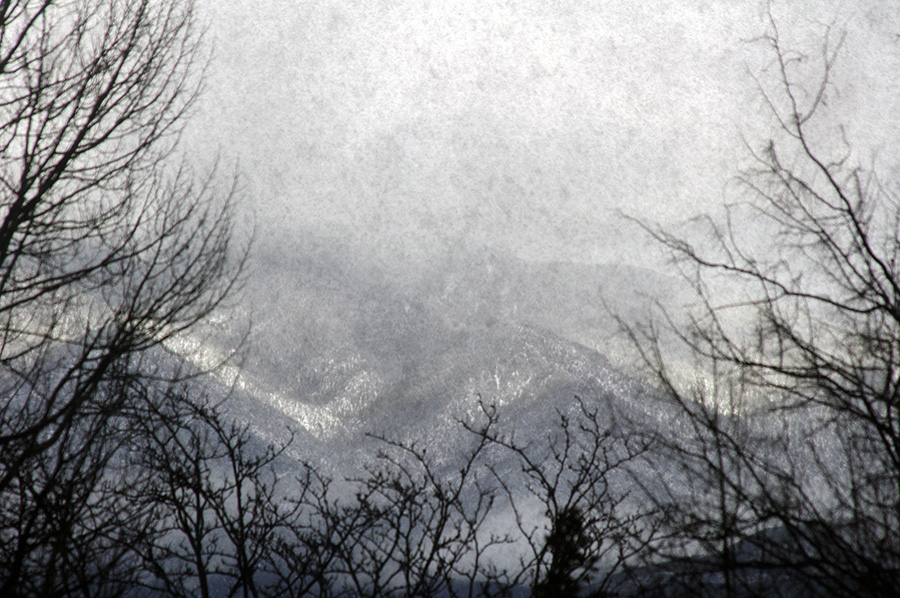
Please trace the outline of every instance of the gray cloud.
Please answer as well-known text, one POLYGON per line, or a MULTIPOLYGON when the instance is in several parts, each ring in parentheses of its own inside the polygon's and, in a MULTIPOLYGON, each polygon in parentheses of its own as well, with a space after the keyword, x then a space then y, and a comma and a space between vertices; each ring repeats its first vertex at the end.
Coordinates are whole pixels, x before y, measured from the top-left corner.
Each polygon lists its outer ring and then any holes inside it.
MULTIPOLYGON (((635 252, 614 236, 622 230, 612 215, 616 208, 669 222, 721 204, 725 184, 741 160, 740 133, 752 138, 770 128, 747 72, 766 68, 764 49, 746 41, 765 29, 759 4, 718 1, 668 2, 439 2, 205 2, 217 51, 206 94, 196 120, 195 143, 239 160, 254 198, 254 207, 267 236, 289 235, 302 230, 321 230, 410 254, 431 244, 467 242, 496 245, 529 259, 632 260, 635 252)), ((841 87, 845 102, 840 116, 856 122, 883 123, 897 114, 893 80, 882 71, 898 62, 889 58, 890 12, 880 1, 855 9, 816 2, 775 8, 798 44, 814 44, 819 22, 836 18, 850 28, 845 67, 855 82, 841 87)))

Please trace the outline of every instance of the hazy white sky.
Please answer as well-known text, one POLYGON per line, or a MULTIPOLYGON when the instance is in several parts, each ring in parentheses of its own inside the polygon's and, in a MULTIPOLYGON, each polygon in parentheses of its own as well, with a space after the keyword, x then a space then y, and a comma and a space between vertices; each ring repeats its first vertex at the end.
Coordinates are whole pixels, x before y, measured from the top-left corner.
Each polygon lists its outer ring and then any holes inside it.
MULTIPOLYGON (((745 41, 765 31, 762 2, 722 0, 531 0, 496 2, 488 0, 397 1, 202 0, 216 54, 191 142, 240 162, 264 238, 273 239, 311 229, 370 243, 399 257, 448 242, 489 243, 532 260, 631 261, 642 249, 614 218, 616 208, 669 223, 718 205, 741 157, 740 133, 752 140, 769 128, 749 73, 765 68, 764 46, 745 41)), ((896 81, 900 80, 900 8, 891 0, 775 2, 775 14, 796 45, 813 50, 821 24, 834 20, 849 31, 840 73, 840 116, 895 162, 900 116, 896 81)))

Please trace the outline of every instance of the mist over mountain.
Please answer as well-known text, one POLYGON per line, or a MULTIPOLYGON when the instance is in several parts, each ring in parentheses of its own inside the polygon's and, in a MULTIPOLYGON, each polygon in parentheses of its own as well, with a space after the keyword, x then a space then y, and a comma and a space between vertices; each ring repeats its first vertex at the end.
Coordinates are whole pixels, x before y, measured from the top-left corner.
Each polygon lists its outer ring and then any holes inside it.
POLYGON ((440 445, 448 433, 457 435, 456 420, 473 412, 479 397, 506 410, 510 419, 539 433, 541 423, 558 405, 567 409, 577 395, 592 401, 606 396, 624 402, 634 397, 638 385, 616 370, 604 355, 618 349, 616 325, 606 310, 635 314, 660 298, 659 289, 675 289, 674 281, 648 271, 624 266, 563 263, 530 263, 496 251, 468 249, 401 265, 380 260, 379 256, 353 253, 349 245, 333 239, 316 239, 310 234, 294 246, 262 247, 255 255, 260 267, 252 272, 244 290, 253 325, 242 362, 241 384, 248 394, 232 402, 258 401, 260 413, 246 405, 235 406, 259 426, 273 432, 289 424, 303 434, 346 449, 365 444, 364 433, 375 431, 440 445))
MULTIPOLYGON (((500 5, 462 0, 439 4, 343 3, 221 3, 201 2, 216 48, 209 68, 206 99, 198 108, 184 141, 201 153, 219 152, 239 165, 259 236, 241 310, 253 323, 240 377, 257 395, 284 406, 316 433, 344 425, 359 432, 378 420, 381 406, 409 403, 425 410, 431 392, 437 409, 447 398, 488 392, 497 366, 522 343, 523 330, 596 353, 598 361, 629 370, 635 364, 606 309, 638 322, 655 299, 676 307, 686 299, 678 281, 634 226, 614 216, 616 211, 673 224, 740 198, 729 183, 746 159, 744 140, 768 134, 774 123, 759 88, 775 75, 759 35, 768 25, 764 4, 698 0, 689 2, 523 3, 500 5)), ((880 1, 777 3, 774 8, 788 45, 812 49, 824 23, 839 22, 849 33, 832 77, 843 99, 829 107, 851 134, 863 134, 888 151, 895 142, 897 97, 887 76, 898 57, 891 50, 897 14, 880 1)))

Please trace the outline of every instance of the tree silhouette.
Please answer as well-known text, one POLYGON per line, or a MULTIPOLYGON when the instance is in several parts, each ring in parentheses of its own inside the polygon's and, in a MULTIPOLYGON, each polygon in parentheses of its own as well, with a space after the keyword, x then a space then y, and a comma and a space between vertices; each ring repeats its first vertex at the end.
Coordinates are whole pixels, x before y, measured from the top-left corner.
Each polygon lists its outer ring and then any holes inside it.
POLYGON ((786 47, 771 9, 768 33, 759 39, 771 51, 772 63, 759 79, 765 102, 779 128, 752 156, 753 165, 740 176, 745 200, 728 206, 724 219, 700 218, 693 226, 706 232, 694 241, 651 225, 644 228, 667 250, 696 293, 698 308, 685 324, 669 313, 648 323, 626 327, 658 384, 684 417, 683 434, 667 443, 693 493, 656 493, 655 498, 670 514, 675 537, 668 553, 698 592, 697 579, 707 583, 707 592, 728 595, 769 594, 778 587, 815 595, 850 596, 891 596, 900 583, 900 427, 898 363, 900 336, 900 205, 895 184, 857 163, 841 128, 828 126, 828 102, 834 99, 832 76, 843 40, 826 31, 818 62, 786 47), (679 343, 695 364, 695 375, 684 376, 665 350, 679 343), (759 244, 747 230, 762 231, 770 242, 759 244), (701 546, 701 555, 690 556, 685 546, 701 546))
POLYGON ((17 0, 0 3, 0 545, 0 594, 95 594, 133 581, 135 570, 127 546, 146 533, 152 514, 127 508, 115 490, 128 434, 127 421, 149 389, 187 373, 168 353, 166 342, 198 325, 225 300, 237 280, 247 252, 234 244, 233 187, 221 188, 214 173, 199 178, 176 159, 178 135, 199 88, 203 61, 191 2, 102 0, 65 2, 17 0))
MULTIPOLYGON (((620 591, 629 580, 629 573, 637 557, 657 541, 658 530, 655 509, 630 503, 628 494, 615 481, 629 477, 629 467, 646 456, 654 445, 653 438, 622 434, 616 413, 608 401, 602 400, 590 404, 576 396, 573 412, 558 411, 556 424, 547 426, 546 436, 540 439, 522 439, 513 432, 505 433, 496 425, 479 430, 464 423, 468 429, 513 458, 519 473, 502 472, 488 464, 504 494, 514 517, 516 532, 510 539, 527 547, 518 571, 510 572, 510 586, 530 586, 536 595, 577 595, 581 589, 589 587, 594 596, 620 591), (526 516, 526 508, 536 504, 543 517, 526 516)), ((485 414, 494 421, 500 417, 492 406, 482 405, 485 414)))
POLYGON ((545 540, 546 549, 550 554, 550 561, 544 578, 534 586, 533 596, 545 598, 553 597, 568 598, 578 598, 581 594, 583 576, 595 572, 598 565, 599 556, 592 551, 592 540, 585 526, 584 516, 577 507, 569 507, 557 514, 552 522, 551 529, 545 540))

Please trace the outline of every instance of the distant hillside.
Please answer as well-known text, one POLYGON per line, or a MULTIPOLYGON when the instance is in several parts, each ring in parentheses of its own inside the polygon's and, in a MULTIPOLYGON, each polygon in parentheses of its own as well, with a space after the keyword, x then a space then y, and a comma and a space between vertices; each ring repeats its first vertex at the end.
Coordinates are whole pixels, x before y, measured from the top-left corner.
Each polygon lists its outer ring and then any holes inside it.
POLYGON ((364 433, 374 431, 418 441, 449 452, 459 439, 458 419, 476 413, 478 398, 501 406, 505 422, 524 433, 540 435, 557 410, 570 410, 577 395, 590 402, 606 401, 634 417, 655 417, 641 386, 615 369, 602 349, 615 347, 615 325, 602 306, 602 298, 615 310, 633 315, 648 305, 665 280, 658 274, 619 266, 527 262, 499 253, 458 253, 416 263, 401 272, 372 256, 354 256, 339 244, 306 242, 294 248, 271 248, 256 259, 266 264, 247 283, 254 324, 243 365, 240 390, 231 408, 269 438, 282 437, 287 426, 297 429, 297 452, 326 457, 336 469, 365 461, 372 446, 364 433))

